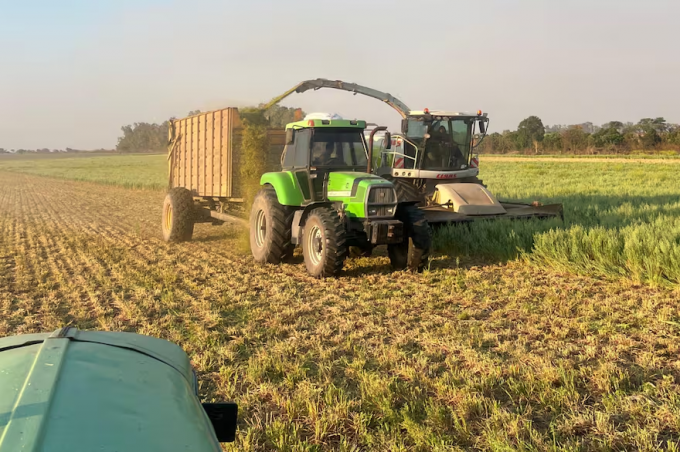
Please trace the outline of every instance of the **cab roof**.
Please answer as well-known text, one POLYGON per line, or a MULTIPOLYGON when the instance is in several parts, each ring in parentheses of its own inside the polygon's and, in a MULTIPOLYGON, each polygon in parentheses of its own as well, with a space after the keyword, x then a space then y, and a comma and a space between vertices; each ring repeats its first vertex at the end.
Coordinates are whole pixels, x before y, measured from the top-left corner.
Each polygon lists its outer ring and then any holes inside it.
POLYGON ((429 113, 426 113, 423 109, 418 111, 410 111, 408 116, 424 116, 429 114, 431 116, 444 116, 449 117, 456 116, 465 117, 469 117, 486 116, 486 114, 482 115, 478 115, 477 113, 469 112, 460 112, 437 110, 429 110, 429 113))
POLYGON ((362 130, 366 128, 366 121, 362 120, 329 119, 308 119, 300 121, 287 124, 286 129, 315 128, 355 128, 359 130, 362 130))

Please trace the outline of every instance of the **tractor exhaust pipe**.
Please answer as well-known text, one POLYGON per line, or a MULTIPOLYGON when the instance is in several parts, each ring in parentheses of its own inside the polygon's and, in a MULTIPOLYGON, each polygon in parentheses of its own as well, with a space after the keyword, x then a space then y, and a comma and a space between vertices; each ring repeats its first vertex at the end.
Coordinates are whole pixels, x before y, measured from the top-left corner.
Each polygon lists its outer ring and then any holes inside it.
MULTIPOLYGON (((384 126, 375 127, 371 132, 369 139, 368 154, 367 173, 371 175, 372 169, 373 150, 374 144, 374 136, 377 132, 382 131, 386 131, 388 127, 384 126)), ((386 144, 386 149, 391 149, 391 137, 388 131, 385 136, 386 144)))

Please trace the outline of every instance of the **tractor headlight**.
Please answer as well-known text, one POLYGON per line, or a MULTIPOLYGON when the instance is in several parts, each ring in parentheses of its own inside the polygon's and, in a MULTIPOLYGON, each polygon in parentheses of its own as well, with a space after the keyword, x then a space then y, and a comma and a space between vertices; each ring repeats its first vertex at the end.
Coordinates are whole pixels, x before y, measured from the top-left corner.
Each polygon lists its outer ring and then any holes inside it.
POLYGON ((369 216, 373 216, 377 215, 377 211, 378 209, 374 207, 372 207, 368 209, 368 214, 369 216))
POLYGON ((394 215, 395 211, 395 207, 389 207, 386 209, 387 215, 394 215))

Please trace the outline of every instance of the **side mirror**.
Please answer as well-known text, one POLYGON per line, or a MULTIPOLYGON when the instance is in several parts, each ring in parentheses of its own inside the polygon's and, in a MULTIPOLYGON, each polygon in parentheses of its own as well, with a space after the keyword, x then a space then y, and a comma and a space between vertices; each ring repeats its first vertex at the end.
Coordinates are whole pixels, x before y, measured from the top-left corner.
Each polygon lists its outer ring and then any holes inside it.
POLYGON ((479 127, 481 135, 486 133, 486 127, 485 120, 484 122, 483 120, 479 122, 479 127))
POLYGON ((294 144, 295 132, 295 130, 293 129, 287 129, 286 132, 286 145, 290 145, 294 144))
POLYGON ((407 134, 408 130, 408 119, 402 119, 401 124, 401 131, 403 134, 407 134))
POLYGON ((391 133, 389 132, 385 132, 384 140, 385 144, 385 145, 384 149, 388 150, 391 149, 392 145, 391 133))

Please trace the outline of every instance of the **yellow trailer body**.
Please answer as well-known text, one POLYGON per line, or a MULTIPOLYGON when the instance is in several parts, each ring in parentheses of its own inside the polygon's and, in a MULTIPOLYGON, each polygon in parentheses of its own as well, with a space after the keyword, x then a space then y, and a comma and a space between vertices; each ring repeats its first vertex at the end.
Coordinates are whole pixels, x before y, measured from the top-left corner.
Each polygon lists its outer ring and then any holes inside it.
MULTIPOLYGON (((222 198, 227 201, 243 201, 243 193, 241 185, 240 164, 242 155, 241 148, 243 129, 237 108, 225 108, 171 121, 169 129, 169 188, 180 187, 190 190, 194 196, 208 198, 222 198)), ((265 171, 280 171, 280 159, 285 143, 285 129, 268 129, 268 135, 270 146, 263 158, 265 171)))

